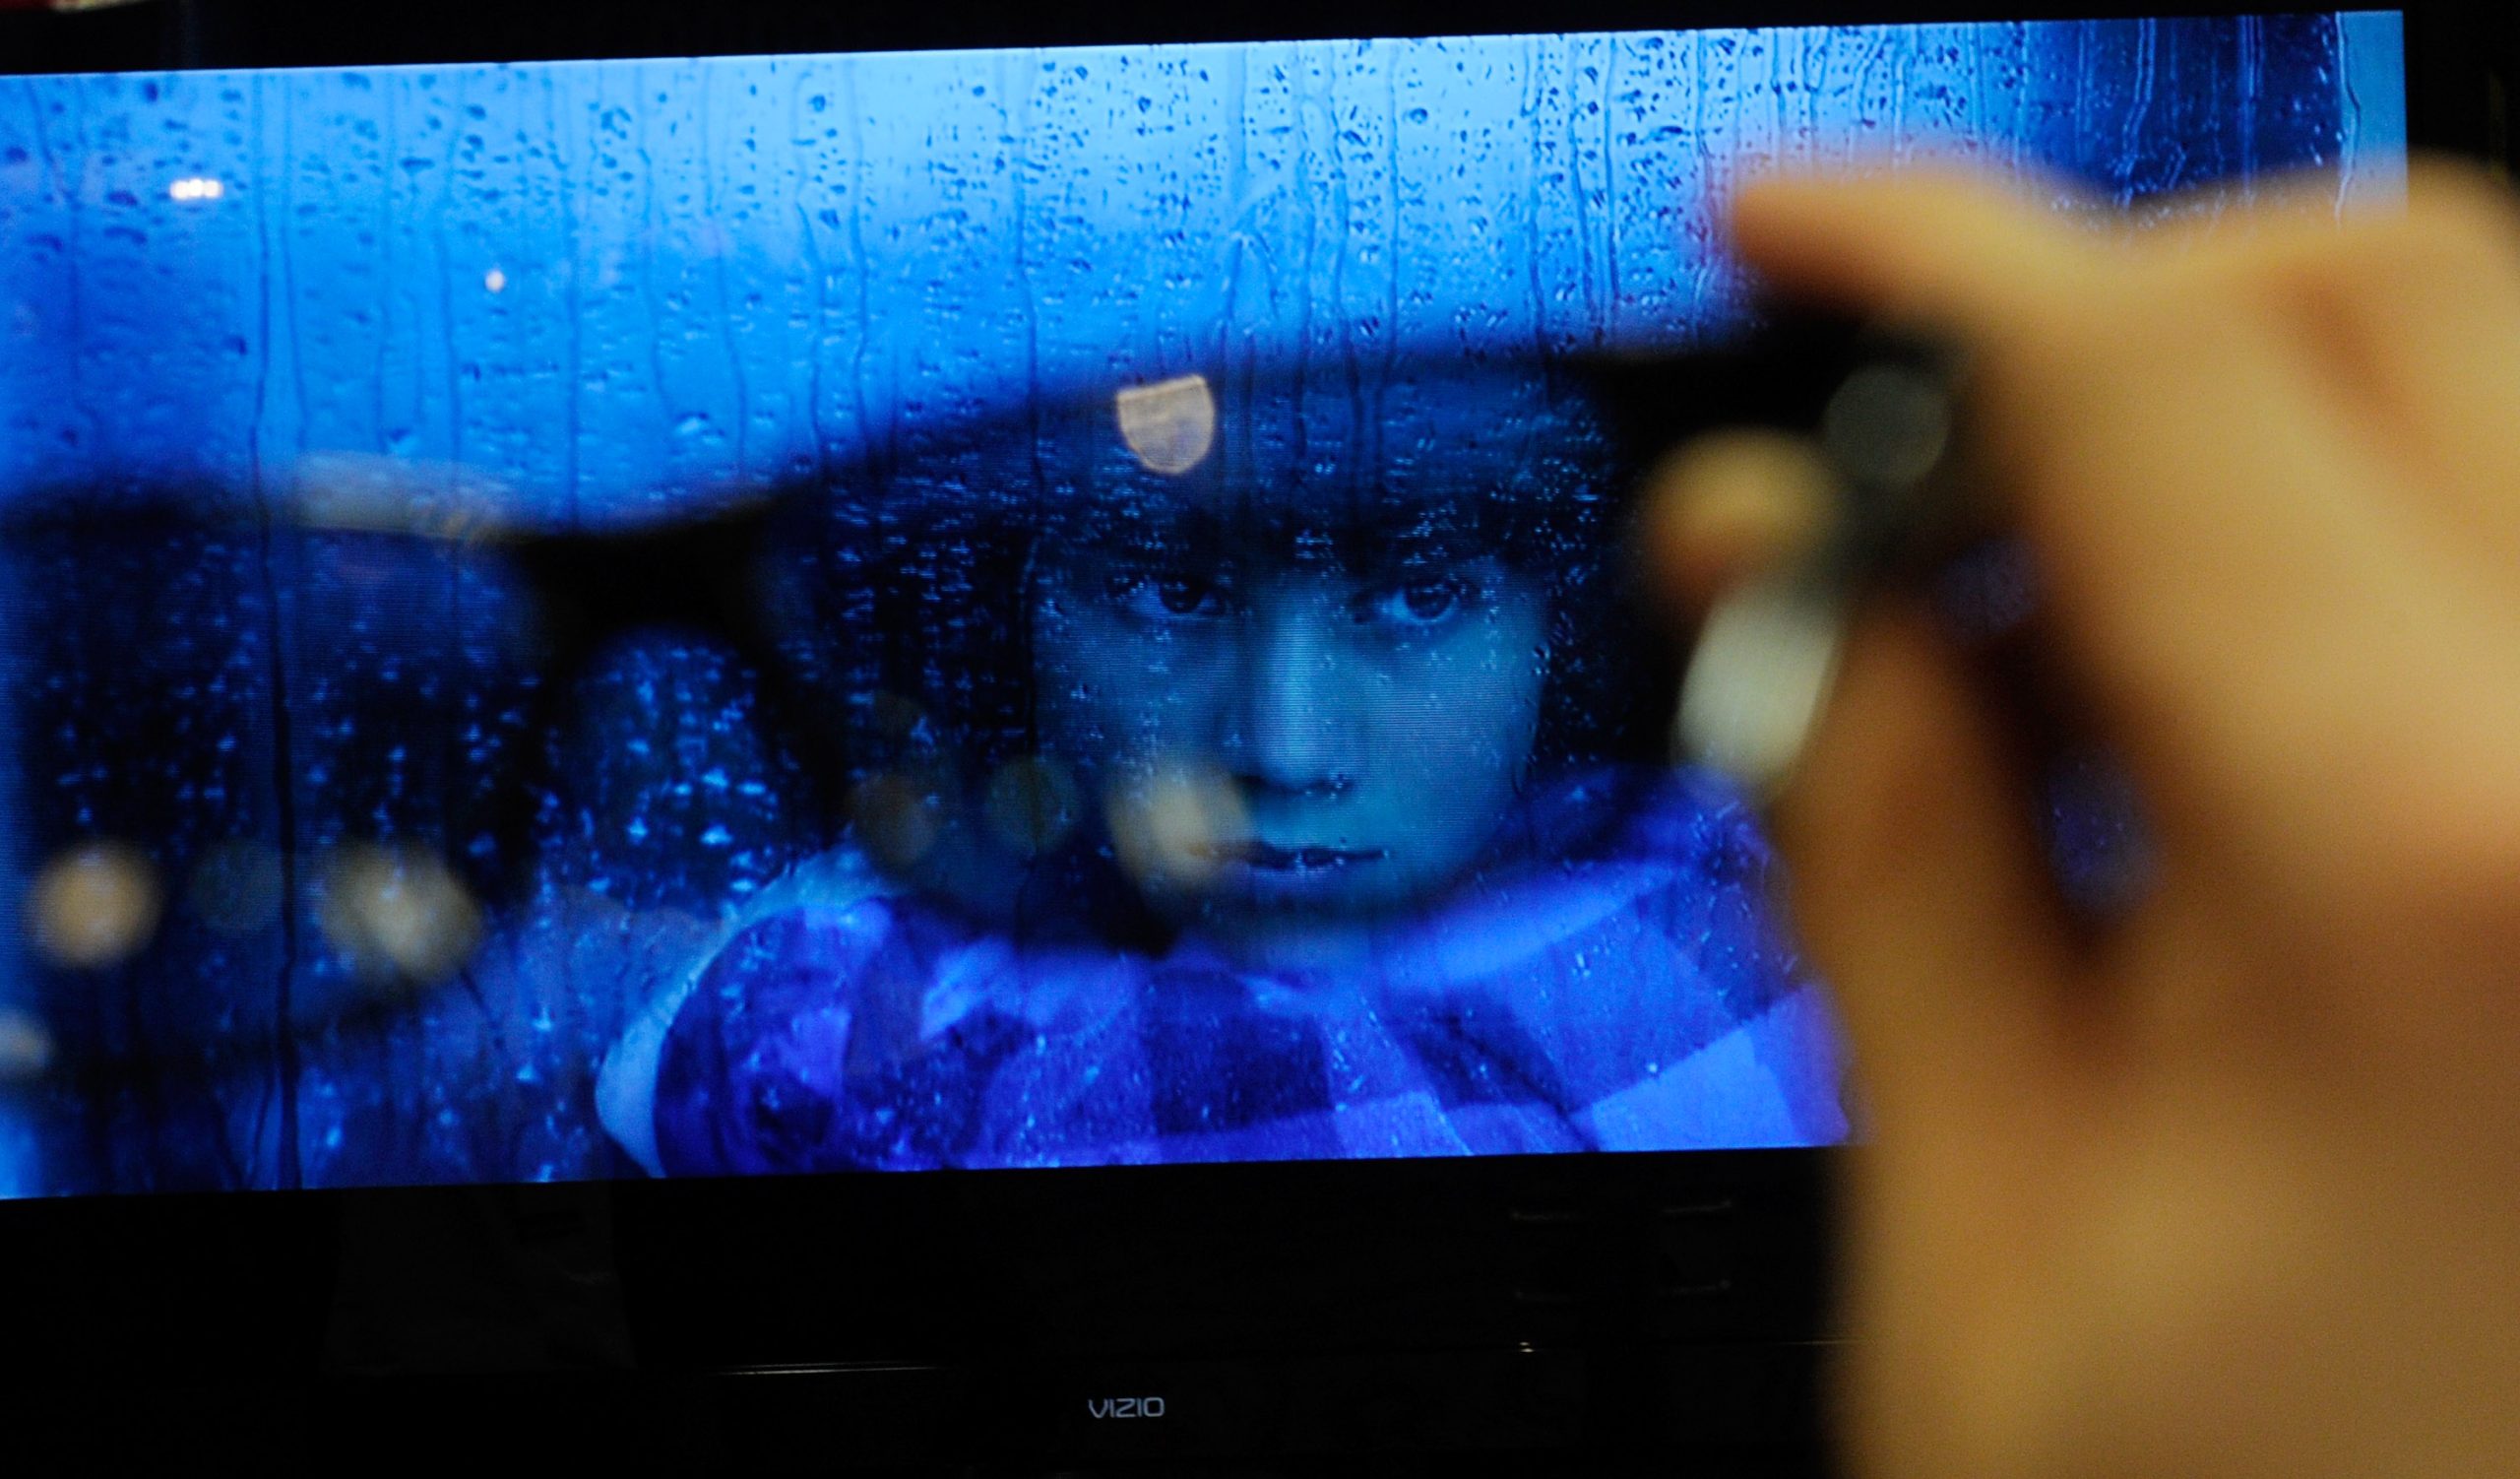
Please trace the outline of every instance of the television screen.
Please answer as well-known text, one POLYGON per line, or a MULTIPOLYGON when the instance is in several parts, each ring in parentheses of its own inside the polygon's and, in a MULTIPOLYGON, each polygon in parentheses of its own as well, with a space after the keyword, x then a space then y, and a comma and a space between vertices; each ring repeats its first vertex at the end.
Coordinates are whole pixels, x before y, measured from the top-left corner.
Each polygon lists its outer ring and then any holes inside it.
POLYGON ((1719 778, 1666 762, 1670 651, 1629 590, 1620 538, 1632 477, 1580 369, 1600 350, 1685 349, 1740 321, 1750 292, 1722 247, 1723 204, 1744 171, 1951 155, 2049 184, 2061 208, 2207 213, 2282 170, 2320 168, 2340 207, 2403 191, 2407 116, 2400 18, 2371 13, 36 77, 0 83, 0 1196, 620 1177, 1805 1146, 1850 1133, 1828 1005, 1782 922, 1756 811, 1719 778))

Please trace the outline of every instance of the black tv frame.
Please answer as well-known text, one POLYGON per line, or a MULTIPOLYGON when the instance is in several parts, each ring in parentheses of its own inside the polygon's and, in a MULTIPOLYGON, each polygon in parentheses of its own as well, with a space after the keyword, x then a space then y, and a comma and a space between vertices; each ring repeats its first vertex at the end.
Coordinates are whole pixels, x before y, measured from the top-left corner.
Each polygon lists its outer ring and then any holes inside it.
MULTIPOLYGON (((1405 1454, 1493 1452, 1498 1472, 1609 1472, 1688 1456, 1702 1473, 1823 1470, 1818 1374, 1841 1329, 1829 1292, 1828 1200, 1842 1151, 1769 1151, 466 1187, 107 1197, 0 1203, 0 1404, 92 1445, 158 1441, 303 1457, 378 1441, 463 1452, 516 1419, 568 1453, 811 1461, 850 1468, 945 1463, 1027 1472, 1073 1460, 1189 1472, 1192 1461, 1387 1452, 1361 1472, 1406 1472, 1405 1454)), ((811 7, 775 0, 446 0, 393 7, 325 0, 162 0, 89 14, 0 13, 0 73, 346 65, 1020 45, 2230 13, 2244 5, 1574 0, 1553 7, 1296 0, 811 7)), ((2513 36, 2502 19, 2428 0, 2408 6, 2410 134, 2418 149, 2501 161, 2513 36)))

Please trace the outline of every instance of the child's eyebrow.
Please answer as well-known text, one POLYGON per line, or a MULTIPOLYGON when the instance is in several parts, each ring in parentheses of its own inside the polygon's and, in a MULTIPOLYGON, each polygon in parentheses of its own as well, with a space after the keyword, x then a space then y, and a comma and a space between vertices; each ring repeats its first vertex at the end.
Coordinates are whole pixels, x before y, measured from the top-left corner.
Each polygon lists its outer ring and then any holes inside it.
POLYGON ((1449 532, 1405 535, 1385 541, 1372 549, 1355 551, 1359 557, 1346 561, 1362 574, 1398 568, 1409 569, 1461 565, 1494 553, 1480 542, 1449 532))
POLYGON ((1056 532, 1077 544, 1118 555, 1133 552, 1164 553, 1221 550, 1227 539, 1225 522, 1214 510, 1175 496, 1151 497, 1137 494, 1091 496, 1076 509, 1056 532))
POLYGON ((1456 495, 1367 501, 1325 524, 1341 562, 1357 574, 1371 574, 1399 567, 1418 567, 1458 563, 1495 552, 1493 533, 1475 499, 1456 495))
POLYGON ((1228 489, 1206 498, 1173 493, 1152 496, 1134 491, 1089 498, 1071 511, 1052 532, 1062 541, 1111 556, 1188 557, 1288 565, 1329 556, 1357 576, 1460 562, 1501 552, 1492 513, 1474 494, 1396 495, 1383 490, 1291 499, 1260 492, 1228 489))

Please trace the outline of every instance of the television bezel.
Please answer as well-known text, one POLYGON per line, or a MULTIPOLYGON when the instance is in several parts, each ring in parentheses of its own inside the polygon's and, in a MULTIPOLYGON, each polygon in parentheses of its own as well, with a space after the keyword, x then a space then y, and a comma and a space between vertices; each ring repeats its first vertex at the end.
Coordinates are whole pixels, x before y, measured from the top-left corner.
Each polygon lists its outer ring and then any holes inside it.
MULTIPOLYGON (((1812 1372, 1842 1329, 1829 1293, 1828 1207, 1843 1149, 934 1173, 108 1196, 0 1202, 0 1308, 11 1316, 0 1375, 356 1385, 377 1377, 522 1378, 625 1371, 681 1378, 779 1377, 787 1415, 882 1408, 893 1425, 857 1442, 912 1457, 1155 1452, 1408 1445, 1408 1396, 1384 1402, 1404 1417, 1347 1431, 1329 1417, 1288 1440, 1308 1383, 1372 1388, 1371 1371, 1487 1360, 1524 1405, 1418 1437, 1441 1447, 1491 1437, 1639 1455, 1718 1448, 1816 1451, 1812 1372), (1188 1439, 1088 1431, 1074 1420, 1083 1398, 1136 1385, 1213 1392, 1198 1405, 1245 1424, 1174 1424, 1188 1439), (1254 1404, 1275 1414, 1276 1439, 1250 1437, 1254 1404), (974 1425, 974 1402, 1003 1421, 974 1425)), ((1154 42, 2271 13, 2257 6, 2080 4, 1575 0, 1555 6, 1218 0, 1191 7, 1126 0, 1070 8, 1001 3, 802 7, 772 0, 443 0, 427 6, 352 6, 330 0, 159 0, 92 13, 0 12, 0 74, 374 65, 1154 42)), ((2406 13, 2410 140, 2418 150, 2500 160, 2504 35, 2457 6, 2423 0, 2406 13)))

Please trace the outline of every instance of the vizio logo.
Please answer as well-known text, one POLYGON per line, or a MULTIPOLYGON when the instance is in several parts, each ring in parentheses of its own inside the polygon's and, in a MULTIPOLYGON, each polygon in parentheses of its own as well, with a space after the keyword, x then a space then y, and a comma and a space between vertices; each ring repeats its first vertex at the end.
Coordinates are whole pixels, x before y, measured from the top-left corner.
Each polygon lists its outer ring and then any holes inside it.
POLYGON ((1145 1419, 1164 1418, 1166 1410, 1166 1400, 1161 1396, 1088 1398, 1089 1415, 1095 1419, 1145 1419))

